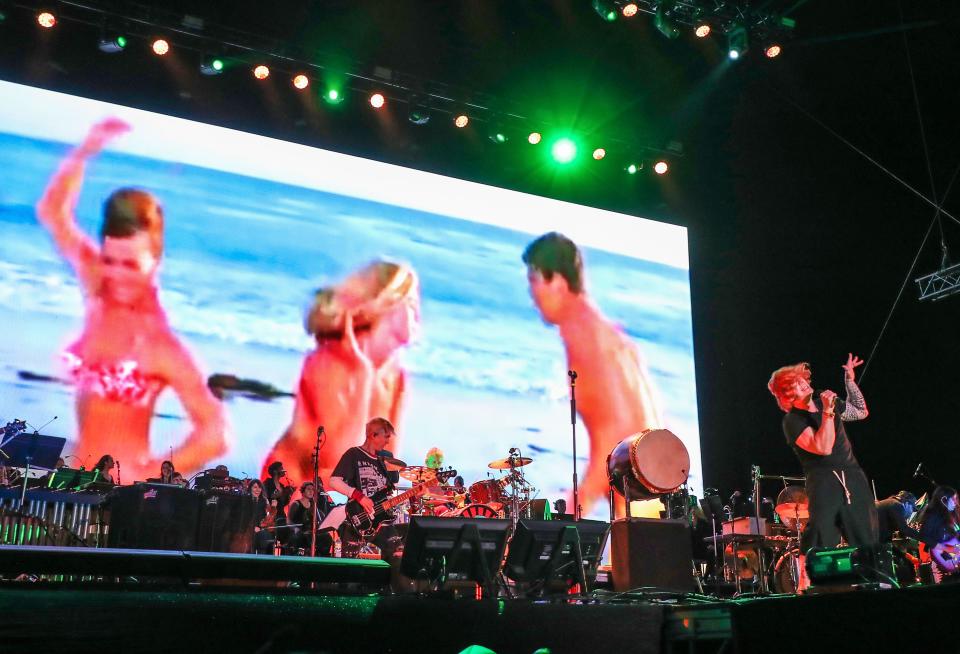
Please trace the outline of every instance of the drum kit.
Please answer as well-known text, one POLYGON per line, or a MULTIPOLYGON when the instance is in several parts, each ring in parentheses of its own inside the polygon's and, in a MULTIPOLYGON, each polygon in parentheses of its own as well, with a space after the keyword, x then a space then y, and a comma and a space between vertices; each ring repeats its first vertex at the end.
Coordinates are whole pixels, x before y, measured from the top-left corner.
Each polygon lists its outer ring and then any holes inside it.
MULTIPOLYGON (((427 490, 396 510, 396 523, 408 522, 411 516, 423 515, 445 517, 498 518, 510 518, 515 522, 529 513, 531 503, 538 491, 526 479, 522 468, 534 462, 532 458, 519 456, 514 449, 507 457, 489 462, 487 468, 507 473, 498 478, 489 478, 476 481, 469 486, 438 484, 428 485, 427 490)), ((399 471, 400 478, 414 485, 425 483, 430 484, 435 478, 436 469, 425 466, 404 466, 399 471)))
MULTIPOLYGON (((728 533, 706 537, 705 541, 715 547, 717 569, 722 571, 722 577, 725 582, 733 584, 737 595, 748 593, 764 593, 771 589, 776 593, 797 593, 800 576, 800 535, 809 519, 809 504, 806 490, 800 485, 785 485, 777 497, 774 509, 775 519, 773 524, 766 524, 762 521, 753 522, 748 531, 755 533, 728 533), (720 552, 722 546, 722 564, 720 552)), ((783 481, 802 481, 798 478, 775 477, 783 481)))

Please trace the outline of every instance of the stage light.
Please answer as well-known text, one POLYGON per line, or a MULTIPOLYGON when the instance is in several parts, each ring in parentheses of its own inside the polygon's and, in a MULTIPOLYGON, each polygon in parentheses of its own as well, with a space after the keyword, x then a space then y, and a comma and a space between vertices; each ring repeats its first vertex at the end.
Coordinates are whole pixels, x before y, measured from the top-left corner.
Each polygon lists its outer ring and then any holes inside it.
POLYGON ((309 85, 309 79, 306 75, 302 74, 298 74, 293 78, 292 82, 293 86, 299 90, 306 89, 309 85))
POLYGON ((51 12, 47 11, 41 11, 37 16, 37 21, 40 26, 47 29, 53 28, 56 24, 57 20, 55 15, 51 12))
POLYGON ((606 155, 606 150, 602 148, 598 148, 593 151, 593 158, 598 161, 603 159, 606 155))
POLYGON ((208 57, 201 60, 200 70, 202 74, 211 76, 220 74, 223 72, 225 64, 222 59, 215 57, 208 57))
POLYGON ((621 7, 621 12, 624 17, 629 18, 634 17, 638 12, 638 7, 636 3, 630 2, 621 7))
POLYGON ((256 79, 260 80, 264 80, 268 78, 270 74, 270 70, 268 66, 261 64, 256 66, 253 70, 253 74, 256 79))
POLYGON ((127 44, 127 38, 121 34, 114 37, 101 37, 98 43, 99 50, 105 53, 117 53, 123 51, 127 44))
POLYGON ((618 13, 615 6, 607 0, 593 0, 592 5, 593 9, 600 17, 609 22, 615 21, 617 19, 618 13))
POLYGON ((169 42, 164 39, 155 39, 152 44, 151 47, 154 53, 159 56, 163 56, 167 54, 170 50, 170 46, 169 42))
POLYGON ((643 163, 629 163, 625 168, 625 170, 628 174, 633 175, 637 174, 643 167, 643 163))
POLYGON ((695 28, 695 35, 699 38, 705 38, 710 35, 711 31, 711 26, 706 23, 698 23, 695 28))
POLYGON ((370 96, 369 101, 370 104, 373 108, 378 109, 382 108, 385 104, 385 97, 380 93, 375 93, 370 96))
POLYGON ((538 132, 531 132, 528 136, 528 141, 531 145, 535 145, 540 143, 542 139, 542 135, 538 132))
POLYGON ((408 119, 412 124, 420 126, 426 125, 431 120, 431 112, 429 108, 424 105, 419 105, 411 108, 408 114, 408 119))
POLYGON ((563 137, 554 142, 551 148, 551 157, 558 163, 565 164, 570 162, 576 157, 577 151, 577 147, 574 141, 568 137, 563 137))
POLYGON ((496 129, 491 132, 489 136, 490 140, 497 144, 502 144, 507 142, 508 138, 507 134, 501 130, 496 129))
POLYGON ((745 54, 748 48, 748 38, 746 30, 742 27, 737 26, 727 33, 728 43, 728 58, 735 61, 745 54))
POLYGON ((343 102, 345 95, 340 89, 329 87, 323 95, 323 98, 326 103, 332 105, 337 105, 343 102))
POLYGON ((659 175, 663 175, 667 173, 669 169, 669 166, 667 162, 663 160, 660 160, 655 163, 653 168, 655 173, 659 175))
POLYGON ((465 114, 459 114, 454 118, 454 123, 457 128, 465 128, 469 123, 469 117, 465 114))
POLYGON ((670 15, 676 2, 668 1, 659 3, 654 18, 654 25, 659 32, 668 39, 674 39, 679 37, 680 31, 670 15))
POLYGON ((773 43, 766 46, 764 50, 765 56, 769 58, 774 58, 780 55, 782 51, 781 45, 773 43))

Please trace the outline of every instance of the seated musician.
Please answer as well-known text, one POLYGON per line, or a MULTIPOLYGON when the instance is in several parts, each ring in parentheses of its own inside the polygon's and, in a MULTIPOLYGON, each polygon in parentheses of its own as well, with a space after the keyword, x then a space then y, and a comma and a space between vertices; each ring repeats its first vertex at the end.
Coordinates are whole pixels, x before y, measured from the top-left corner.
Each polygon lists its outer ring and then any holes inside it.
POLYGON ((929 552, 933 562, 933 576, 937 584, 947 581, 960 581, 960 516, 958 512, 958 495, 954 488, 946 486, 938 486, 934 491, 920 518, 920 539, 929 552))
POLYGON ((273 461, 268 468, 268 478, 263 481, 264 491, 268 500, 272 505, 276 502, 275 525, 275 539, 286 545, 288 541, 289 531, 286 527, 288 523, 287 516, 287 508, 294 491, 293 484, 281 481, 287 477, 283 462, 273 461))
POLYGON ((183 488, 188 488, 188 482, 179 471, 175 471, 172 476, 172 484, 180 486, 183 488))
POLYGON ((98 482, 113 484, 117 483, 113 475, 112 471, 115 466, 115 459, 109 454, 104 454, 98 461, 94 468, 94 471, 98 472, 96 480, 98 482))
POLYGON ((878 517, 879 534, 881 543, 890 543, 897 532, 904 538, 920 539, 920 532, 907 524, 907 520, 916 508, 917 500, 913 493, 902 489, 895 495, 876 502, 878 517))
MULTIPOLYGON (((325 492, 321 499, 317 500, 315 489, 313 481, 303 482, 300 489, 301 495, 296 501, 292 502, 288 510, 288 521, 294 530, 291 544, 309 554, 311 545, 313 522, 315 518, 322 520, 330 507, 325 492), (317 503, 318 510, 314 510, 314 502, 317 503)), ((329 533, 318 531, 317 538, 316 552, 318 556, 330 556, 333 541, 329 533)))
POLYGON ((161 464, 159 477, 153 478, 149 478, 145 481, 153 483, 174 484, 174 478, 175 470, 172 462, 168 460, 164 460, 161 464))
POLYGON ((269 503, 264 494, 263 484, 257 479, 253 479, 249 486, 249 494, 254 504, 253 514, 254 534, 253 553, 271 553, 275 539, 274 532, 269 527, 273 526, 273 519, 275 515, 276 502, 269 503), (268 510, 274 508, 273 512, 268 510))
MULTIPOLYGON (((389 472, 380 457, 393 455, 383 450, 395 432, 393 425, 386 418, 377 417, 370 420, 365 426, 365 439, 362 445, 349 448, 343 453, 332 474, 329 487, 356 502, 370 515, 374 516, 374 501, 370 498, 376 495, 385 496, 399 479, 398 472, 389 472)), ((389 518, 378 529, 371 541, 380 548, 382 560, 388 560, 400 545, 400 539, 389 518)), ((351 555, 359 543, 357 534, 343 533, 344 555, 351 555)))

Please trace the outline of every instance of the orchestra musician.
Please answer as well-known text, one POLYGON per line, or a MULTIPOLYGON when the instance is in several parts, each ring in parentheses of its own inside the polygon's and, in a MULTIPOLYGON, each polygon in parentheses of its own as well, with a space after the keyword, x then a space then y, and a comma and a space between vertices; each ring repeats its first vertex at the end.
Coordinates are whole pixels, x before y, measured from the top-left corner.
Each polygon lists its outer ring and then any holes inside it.
POLYGON ((920 517, 920 539, 932 558, 933 564, 933 576, 936 583, 960 581, 960 527, 960 511, 957 490, 951 487, 941 485, 934 490, 920 517))
POLYGON ((276 501, 268 501, 265 495, 262 482, 256 478, 250 481, 248 492, 254 504, 253 515, 254 532, 253 549, 254 553, 272 553, 275 536, 271 528, 275 526, 276 506, 276 501))
POLYGON ((109 454, 104 454, 98 461, 93 470, 99 473, 95 481, 112 484, 116 484, 116 482, 112 471, 116 464, 114 458, 109 454))
POLYGON ((288 526, 287 509, 295 489, 292 484, 282 482, 286 475, 284 464, 280 461, 274 461, 268 467, 269 477, 263 481, 264 492, 272 507, 275 502, 274 526, 276 530, 275 535, 276 539, 282 543, 286 543, 288 539, 288 530, 284 527, 288 526))
MULTIPOLYGON (((308 553, 311 547, 313 520, 322 520, 330 507, 325 491, 320 499, 317 498, 316 490, 312 481, 302 483, 300 490, 301 496, 290 504, 288 511, 288 522, 295 530, 291 545, 308 553)), ((329 533, 318 531, 317 538, 316 553, 320 556, 329 556, 333 543, 329 533)))

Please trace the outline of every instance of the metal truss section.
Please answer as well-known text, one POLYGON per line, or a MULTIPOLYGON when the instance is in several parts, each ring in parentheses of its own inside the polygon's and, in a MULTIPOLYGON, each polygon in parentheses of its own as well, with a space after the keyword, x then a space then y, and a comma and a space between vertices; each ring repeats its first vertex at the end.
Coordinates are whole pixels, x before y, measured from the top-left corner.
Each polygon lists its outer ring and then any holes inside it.
POLYGON ((936 301, 960 292, 960 264, 956 264, 933 273, 916 279, 920 292, 919 301, 927 300, 936 301))

